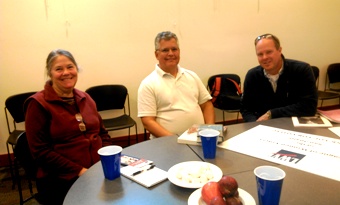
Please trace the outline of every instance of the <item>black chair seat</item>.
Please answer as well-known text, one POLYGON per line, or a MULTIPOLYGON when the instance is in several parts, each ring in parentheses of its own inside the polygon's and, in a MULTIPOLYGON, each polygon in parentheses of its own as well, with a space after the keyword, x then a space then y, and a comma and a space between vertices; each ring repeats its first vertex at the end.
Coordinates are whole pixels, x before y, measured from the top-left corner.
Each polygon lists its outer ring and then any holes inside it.
POLYGON ((338 93, 333 92, 329 92, 321 91, 319 89, 318 94, 318 99, 323 100, 338 98, 340 97, 340 94, 338 93))
POLYGON ((118 130, 133 127, 135 125, 135 121, 129 116, 124 114, 125 115, 120 116, 116 118, 108 119, 103 119, 103 121, 105 128, 109 131, 114 130, 118 130))
POLYGON ((11 145, 15 145, 17 144, 17 140, 19 137, 20 136, 26 131, 23 130, 13 130, 11 134, 9 136, 7 140, 7 143, 11 145))

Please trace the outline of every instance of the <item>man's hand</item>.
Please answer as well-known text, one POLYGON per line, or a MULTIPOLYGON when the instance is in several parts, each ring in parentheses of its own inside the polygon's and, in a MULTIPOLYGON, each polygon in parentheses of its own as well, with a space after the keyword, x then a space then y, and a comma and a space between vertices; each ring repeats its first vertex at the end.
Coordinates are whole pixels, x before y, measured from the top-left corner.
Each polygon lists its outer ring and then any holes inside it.
POLYGON ((263 115, 256 120, 258 121, 263 121, 271 119, 271 111, 270 110, 268 111, 263 115))

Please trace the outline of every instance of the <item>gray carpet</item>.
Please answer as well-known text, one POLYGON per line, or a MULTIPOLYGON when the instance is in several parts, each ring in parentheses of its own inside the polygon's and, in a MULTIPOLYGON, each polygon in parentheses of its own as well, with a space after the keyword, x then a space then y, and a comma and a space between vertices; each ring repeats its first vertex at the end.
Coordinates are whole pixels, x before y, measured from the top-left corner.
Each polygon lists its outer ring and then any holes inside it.
MULTIPOLYGON (((19 194, 17 185, 16 184, 15 189, 12 189, 12 181, 9 167, 0 167, 0 205, 16 205, 20 204, 19 194)), ((23 192, 23 198, 25 199, 31 196, 28 186, 28 184, 27 180, 23 177, 21 177, 22 186, 23 192)), ((32 199, 25 203, 25 205, 39 205, 39 203, 34 199, 32 199)), ((33 190, 35 194, 36 192, 35 183, 33 181, 33 190)), ((24 175, 24 171, 20 169, 20 175, 22 176, 24 175)))

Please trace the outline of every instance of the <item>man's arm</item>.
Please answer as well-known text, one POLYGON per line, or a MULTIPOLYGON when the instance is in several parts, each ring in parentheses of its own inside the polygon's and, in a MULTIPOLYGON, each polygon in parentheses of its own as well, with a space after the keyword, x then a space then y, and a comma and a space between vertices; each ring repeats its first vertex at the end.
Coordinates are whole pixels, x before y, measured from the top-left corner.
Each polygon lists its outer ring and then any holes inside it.
POLYGON ((170 136, 174 135, 174 134, 170 132, 163 127, 156 121, 156 117, 152 116, 147 116, 145 117, 141 117, 141 120, 145 129, 147 129, 153 136, 158 137, 170 136))
MULTIPOLYGON (((257 117, 253 111, 250 111, 246 108, 248 108, 247 101, 246 99, 245 101, 242 95, 241 100, 241 107, 240 112, 242 116, 244 122, 252 122, 257 120, 257 117)), ((243 94, 244 96, 244 93, 243 94)))
POLYGON ((214 108, 212 103, 211 100, 209 100, 204 103, 200 105, 204 118, 205 124, 215 124, 215 117, 214 108))
POLYGON ((256 88, 257 83, 253 81, 254 79, 255 71, 252 69, 247 72, 247 73, 245 77, 243 94, 242 94, 240 103, 241 105, 240 112, 242 116, 244 122, 252 122, 257 120, 258 116, 256 115, 255 108, 257 107, 254 102, 256 101, 254 100, 259 98, 255 95, 260 91, 256 91, 257 86, 256 88))

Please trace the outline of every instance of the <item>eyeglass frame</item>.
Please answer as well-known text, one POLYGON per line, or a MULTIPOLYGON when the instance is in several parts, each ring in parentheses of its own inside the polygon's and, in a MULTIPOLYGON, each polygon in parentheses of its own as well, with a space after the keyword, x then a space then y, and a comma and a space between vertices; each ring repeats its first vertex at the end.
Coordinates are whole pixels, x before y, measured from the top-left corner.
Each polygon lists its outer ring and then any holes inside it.
POLYGON ((275 45, 276 49, 278 49, 282 46, 280 46, 280 42, 278 38, 275 35, 267 33, 268 34, 259 35, 261 36, 256 37, 254 42, 255 46, 256 46, 259 41, 263 39, 272 39, 275 45))
POLYGON ((176 53, 180 51, 181 50, 177 47, 174 47, 170 48, 165 48, 160 50, 160 49, 155 50, 163 53, 164 54, 168 54, 171 50, 172 53, 176 53))

